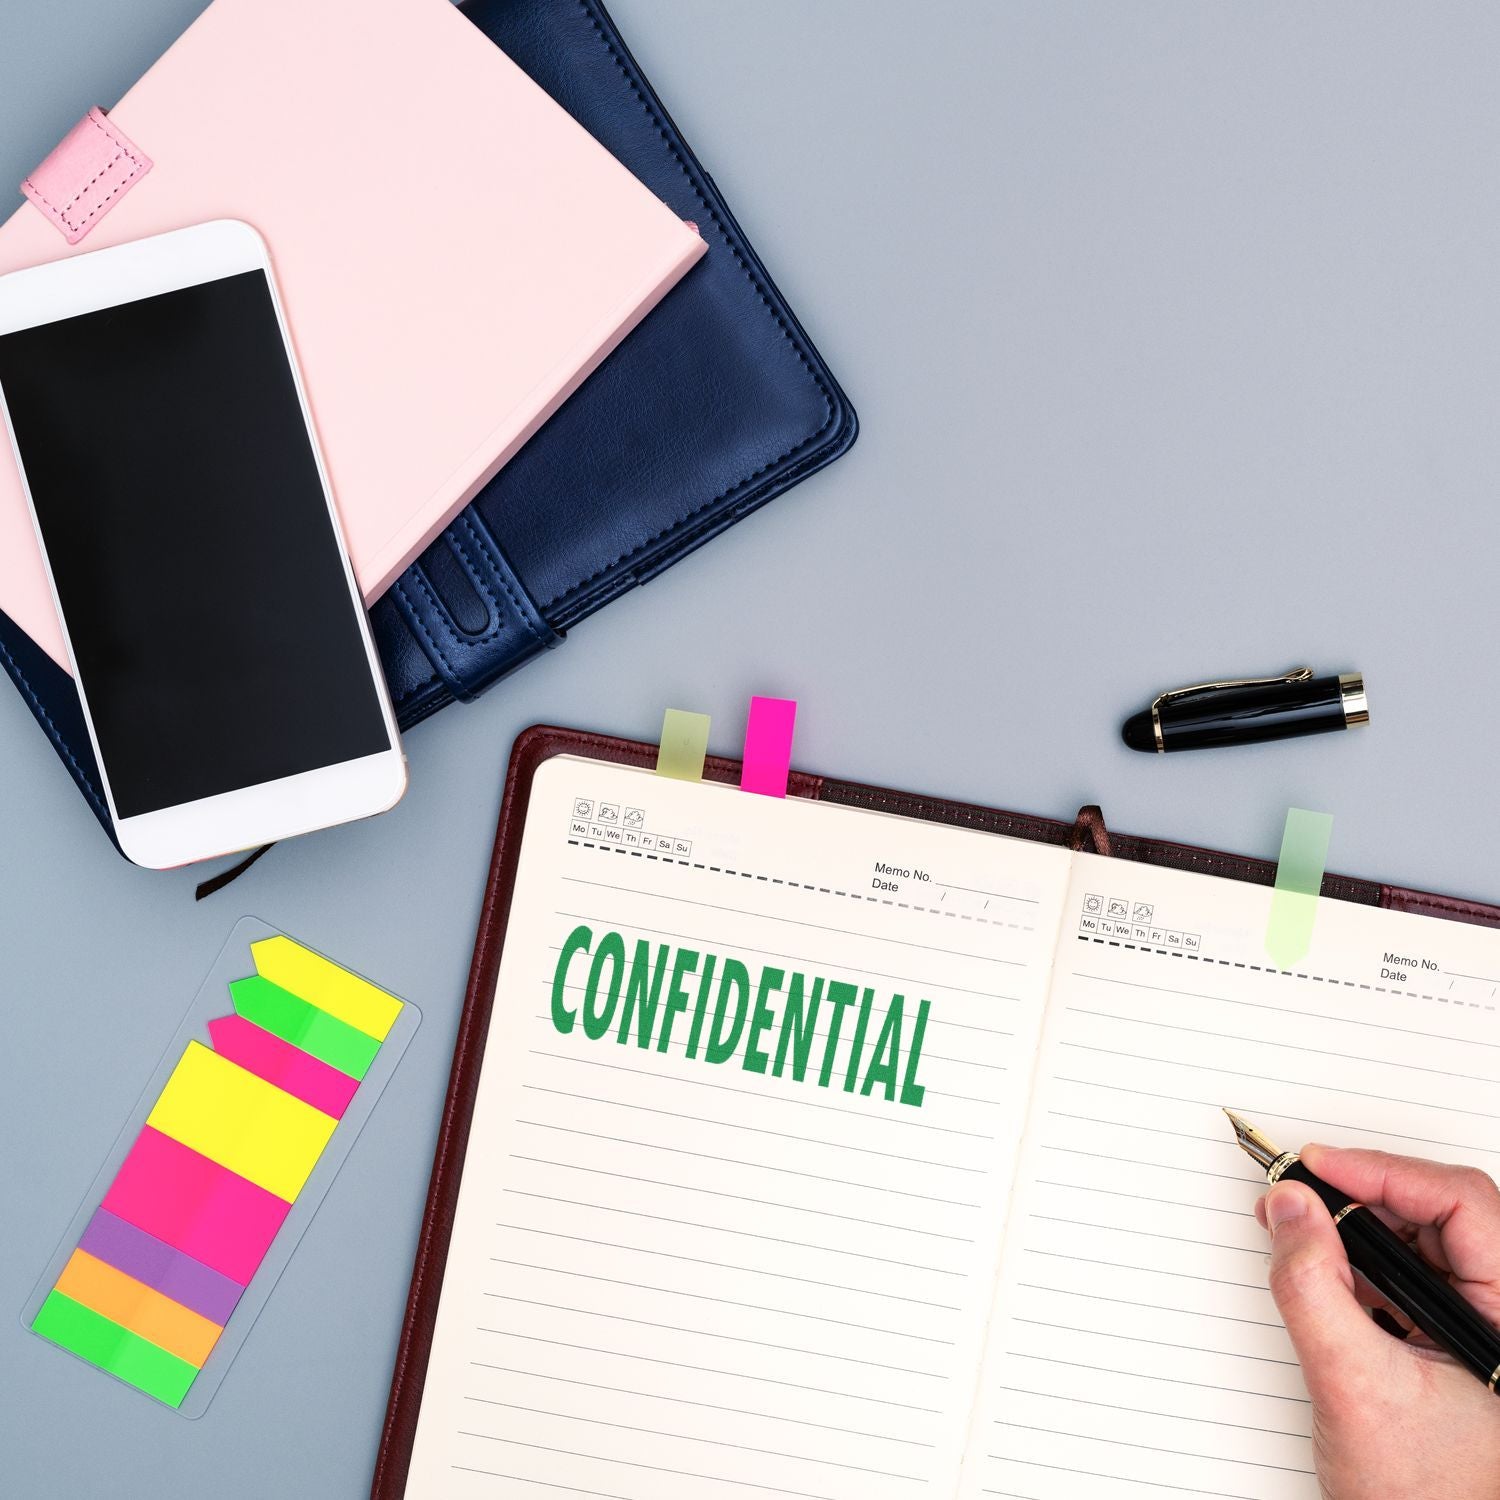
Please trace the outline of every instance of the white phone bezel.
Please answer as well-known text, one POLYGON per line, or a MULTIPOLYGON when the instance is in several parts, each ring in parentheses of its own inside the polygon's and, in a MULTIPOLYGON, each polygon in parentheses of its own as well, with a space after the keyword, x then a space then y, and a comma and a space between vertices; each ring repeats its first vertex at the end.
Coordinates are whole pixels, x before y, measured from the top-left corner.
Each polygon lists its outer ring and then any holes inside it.
POLYGON ((388 810, 405 791, 407 774, 392 706, 350 560, 265 243, 250 225, 226 218, 0 276, 0 335, 254 270, 264 270, 347 582, 390 747, 375 754, 130 817, 119 817, 68 630, 4 394, 0 388, 0 412, 19 473, 75 679, 115 833, 126 856, 138 864, 159 870, 250 848, 388 810))

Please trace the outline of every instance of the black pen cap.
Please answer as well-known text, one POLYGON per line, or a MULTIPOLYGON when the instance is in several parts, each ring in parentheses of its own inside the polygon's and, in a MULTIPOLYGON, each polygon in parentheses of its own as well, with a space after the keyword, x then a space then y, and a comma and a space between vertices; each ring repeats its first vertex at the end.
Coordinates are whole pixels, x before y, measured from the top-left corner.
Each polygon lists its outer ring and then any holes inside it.
POLYGON ((1150 711, 1146 710, 1131 715, 1124 723, 1121 733, 1125 745, 1134 750, 1153 753, 1157 748, 1153 719, 1150 711))

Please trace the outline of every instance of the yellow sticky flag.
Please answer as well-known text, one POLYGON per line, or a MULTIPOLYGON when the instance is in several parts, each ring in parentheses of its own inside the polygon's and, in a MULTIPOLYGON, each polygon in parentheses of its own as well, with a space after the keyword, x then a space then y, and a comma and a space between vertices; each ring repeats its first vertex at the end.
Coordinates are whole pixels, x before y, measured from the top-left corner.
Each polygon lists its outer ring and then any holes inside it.
POLYGON ((258 973, 267 980, 378 1041, 384 1041, 402 1008, 402 1002, 338 965, 305 948, 283 934, 252 943, 251 951, 258 973))
POLYGON ((296 1199, 339 1121, 196 1042, 190 1042, 147 1119, 147 1125, 289 1202, 296 1199))

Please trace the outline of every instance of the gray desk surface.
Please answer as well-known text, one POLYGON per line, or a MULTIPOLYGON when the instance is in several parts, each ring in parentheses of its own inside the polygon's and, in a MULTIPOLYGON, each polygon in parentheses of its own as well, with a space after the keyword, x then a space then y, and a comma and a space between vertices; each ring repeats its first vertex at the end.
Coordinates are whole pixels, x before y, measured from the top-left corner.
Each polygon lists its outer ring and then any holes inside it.
MULTIPOLYGON (((1500 897, 1488 643, 1495 621, 1500 313, 1495 292, 1500 112, 1492 75, 1500 15, 1492 5, 1150 3, 612 0, 623 31, 857 405, 864 435, 842 462, 582 628, 546 661, 410 735, 413 787, 392 815, 280 848, 229 892, 195 907, 192 873, 146 874, 115 857, 15 694, 0 691, 1 1306, 19 1308, 231 924, 249 911, 349 959, 423 1007, 423 1029, 206 1416, 187 1423, 0 1322, 0 1488, 17 1497, 355 1497, 367 1490, 506 756, 518 730, 541 719, 651 736, 667 703, 715 714, 714 748, 733 752, 752 691, 800 698, 797 761, 808 768, 1056 815, 1097 799, 1115 826, 1273 856, 1289 803, 1333 812, 1335 868, 1482 896, 1500 897), (1159 688, 1211 674, 1269 671, 1299 660, 1368 672, 1376 721, 1370 731, 1256 751, 1156 761, 1123 750, 1117 723, 1159 688)), ((0 10, 0 182, 16 183, 90 103, 111 103, 200 7, 200 0, 4 0, 0 10)))

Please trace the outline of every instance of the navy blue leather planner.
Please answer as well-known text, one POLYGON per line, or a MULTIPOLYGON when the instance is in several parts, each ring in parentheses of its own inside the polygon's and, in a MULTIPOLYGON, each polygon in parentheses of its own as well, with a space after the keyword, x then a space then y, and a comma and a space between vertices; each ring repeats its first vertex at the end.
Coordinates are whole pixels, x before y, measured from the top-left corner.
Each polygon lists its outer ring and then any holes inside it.
MULTIPOLYGON (((857 434, 855 412, 597 0, 468 0, 462 11, 659 197, 698 227, 710 251, 371 610, 374 630, 401 725, 407 729, 455 700, 467 701, 562 639, 567 630, 845 452, 857 434)), ((107 810, 73 681, 0 613, 0 660, 107 831, 107 810)))

